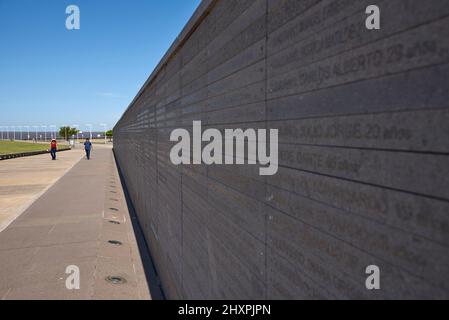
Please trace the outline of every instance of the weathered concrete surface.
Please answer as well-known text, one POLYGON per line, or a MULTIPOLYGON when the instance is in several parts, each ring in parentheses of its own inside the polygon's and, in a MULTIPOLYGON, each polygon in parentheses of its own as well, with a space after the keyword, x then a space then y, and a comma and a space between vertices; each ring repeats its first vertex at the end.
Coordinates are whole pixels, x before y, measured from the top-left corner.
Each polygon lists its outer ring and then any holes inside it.
POLYGON ((91 161, 84 159, 58 181, 7 228, 0 235, 0 299, 151 299, 131 220, 112 152, 110 147, 95 146, 91 161), (65 283, 67 278, 66 267, 74 264, 80 268, 80 290, 67 290, 65 283), (127 280, 126 284, 116 285, 104 281, 107 276, 121 276, 127 280), (123 245, 115 246, 108 243, 109 239, 121 241, 123 245), (115 225, 109 221, 121 222, 115 225))
POLYGON ((83 153, 81 148, 62 152, 57 154, 57 160, 52 162, 49 154, 41 155, 30 157, 7 160, 0 162, 0 232, 29 206, 34 201, 41 195, 70 169, 82 158, 83 153))
POLYGON ((427 1, 416 0, 376 1, 381 10, 382 30, 368 31, 365 27, 365 10, 371 0, 219 0, 204 2, 152 74, 114 129, 114 148, 167 295, 171 298, 313 298, 364 298, 449 298, 449 48, 449 2, 445 0, 427 1), (201 120, 204 128, 279 128, 279 172, 272 177, 260 177, 255 166, 173 166, 169 158, 171 131, 176 128, 191 130, 193 120, 201 120), (381 269, 381 290, 367 290, 365 268, 373 263, 381 269))

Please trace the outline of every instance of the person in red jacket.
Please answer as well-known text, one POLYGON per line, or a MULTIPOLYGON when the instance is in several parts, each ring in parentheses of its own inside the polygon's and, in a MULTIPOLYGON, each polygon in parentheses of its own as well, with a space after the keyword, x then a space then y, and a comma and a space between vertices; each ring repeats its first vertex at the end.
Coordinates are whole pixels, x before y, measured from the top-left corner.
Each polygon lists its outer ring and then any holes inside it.
POLYGON ((57 144, 56 140, 54 138, 51 142, 50 151, 52 158, 52 160, 56 160, 57 144))

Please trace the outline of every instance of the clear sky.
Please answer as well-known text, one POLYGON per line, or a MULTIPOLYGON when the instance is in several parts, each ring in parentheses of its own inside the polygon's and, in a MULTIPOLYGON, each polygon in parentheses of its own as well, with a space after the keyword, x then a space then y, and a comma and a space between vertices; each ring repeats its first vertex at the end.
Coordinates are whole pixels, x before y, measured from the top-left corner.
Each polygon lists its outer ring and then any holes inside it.
POLYGON ((157 64, 180 32, 199 4, 199 0, 0 0, 0 126, 39 125, 94 124, 94 128, 100 129, 99 123, 107 123, 109 127, 113 127, 157 64), (67 30, 65 24, 67 15, 65 11, 69 4, 77 5, 80 10, 81 30, 67 30))

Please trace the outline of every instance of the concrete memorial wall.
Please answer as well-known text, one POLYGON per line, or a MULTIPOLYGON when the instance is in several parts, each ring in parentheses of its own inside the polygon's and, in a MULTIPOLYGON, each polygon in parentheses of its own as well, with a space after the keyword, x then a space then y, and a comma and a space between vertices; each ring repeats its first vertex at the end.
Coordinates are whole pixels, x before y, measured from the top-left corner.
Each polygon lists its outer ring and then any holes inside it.
POLYGON ((192 299, 215 298, 250 299, 449 298, 449 1, 445 0, 299 0, 204 0, 198 9, 124 114, 114 129, 114 150, 167 297, 192 299), (203 164, 175 165, 170 161, 171 131, 181 127, 191 132, 193 121, 201 121, 203 129, 278 129, 279 168, 275 175, 260 176, 258 165, 209 165, 203 164), (367 30, 365 8, 374 3, 381 9, 381 30, 367 30), (371 264, 379 268, 380 289, 367 290, 367 269, 371 264))

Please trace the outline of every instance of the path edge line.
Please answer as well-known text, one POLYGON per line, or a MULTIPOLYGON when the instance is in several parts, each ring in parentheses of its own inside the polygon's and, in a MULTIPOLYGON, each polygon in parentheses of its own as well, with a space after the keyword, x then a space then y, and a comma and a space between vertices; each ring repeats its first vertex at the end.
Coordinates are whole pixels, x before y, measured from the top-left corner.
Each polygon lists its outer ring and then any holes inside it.
POLYGON ((0 225, 0 233, 2 232, 8 227, 29 208, 52 187, 62 178, 70 171, 82 160, 84 156, 82 154, 81 156, 74 164, 64 171, 62 175, 59 177, 53 182, 46 187, 40 192, 33 197, 27 205, 23 206, 23 208, 16 214, 9 218, 4 222, 0 225))

